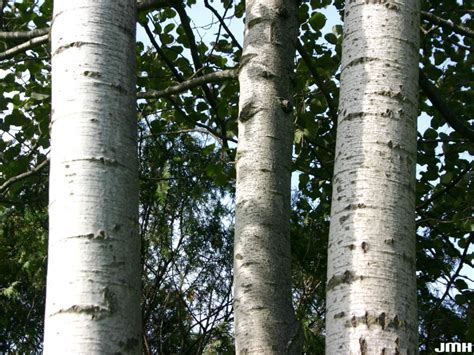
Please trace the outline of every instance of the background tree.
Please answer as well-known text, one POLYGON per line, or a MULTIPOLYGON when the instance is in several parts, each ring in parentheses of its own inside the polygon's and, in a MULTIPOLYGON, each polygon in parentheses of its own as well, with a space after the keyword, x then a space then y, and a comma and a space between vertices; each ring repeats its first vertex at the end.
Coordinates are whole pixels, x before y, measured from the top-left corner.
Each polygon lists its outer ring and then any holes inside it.
POLYGON ((240 354, 285 353, 301 353, 301 340, 300 327, 294 316, 291 295, 291 262, 289 229, 291 162, 293 122, 292 111, 292 89, 293 67, 297 29, 297 6, 295 1, 254 0, 246 2, 246 23, 243 50, 239 70, 240 95, 239 100, 239 139, 236 156, 236 218, 234 248, 234 297, 236 352, 240 354))
MULTIPOLYGON (((220 351, 233 354, 232 314, 230 307, 222 308, 230 299, 230 274, 235 179, 234 160, 237 128, 238 83, 235 70, 241 55, 241 25, 245 9, 243 1, 138 1, 137 83, 138 97, 147 97, 137 101, 140 131, 140 218, 143 262, 156 268, 144 274, 143 322, 146 336, 144 351, 170 353, 186 348, 192 353, 220 351), (150 229, 159 219, 170 222, 174 230, 162 227, 150 229), (180 329, 179 336, 173 336, 166 329, 180 329), (196 282, 201 272, 209 282, 196 282), (218 265, 225 273, 211 271, 218 265), (193 199, 199 201, 199 208, 193 208, 193 199), (184 227, 180 235, 177 221, 184 227), (144 154, 146 145, 153 153, 144 154), (191 252, 199 245, 199 253, 191 252), (183 274, 190 281, 182 282, 183 274)), ((417 265, 421 351, 436 347, 440 341, 470 341, 468 322, 472 317, 472 285, 469 280, 472 261, 472 210, 473 180, 471 159, 473 144, 469 137, 472 88, 470 77, 472 58, 472 11, 468 2, 424 1, 422 7, 420 66, 432 90, 421 85, 416 187, 417 265), (450 124, 450 111, 463 125, 450 124)), ((46 216, 49 144, 50 76, 48 34, 51 15, 51 1, 11 0, 2 3, 0 38, 0 108, 0 226, 0 275, 0 338, 6 345, 2 348, 24 352, 41 351, 46 236, 47 232, 46 216)), ((298 11, 300 27, 293 102, 296 128, 294 135, 291 234, 294 306, 305 335, 304 351, 315 354, 324 352, 326 257, 337 112, 342 26, 332 20, 344 6, 343 0, 302 1, 298 11)))

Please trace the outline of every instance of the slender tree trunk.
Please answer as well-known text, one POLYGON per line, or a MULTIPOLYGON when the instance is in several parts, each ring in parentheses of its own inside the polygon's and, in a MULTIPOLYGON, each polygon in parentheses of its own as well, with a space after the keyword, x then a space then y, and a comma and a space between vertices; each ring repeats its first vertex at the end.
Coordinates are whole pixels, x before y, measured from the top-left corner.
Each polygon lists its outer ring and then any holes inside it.
POLYGON ((418 62, 419 0, 376 1, 354 0, 346 1, 340 99, 329 246, 327 297, 327 323, 326 354, 417 354, 417 325, 415 267, 415 183, 418 62))
POLYGON ((140 284, 140 243, 137 231, 138 199, 135 99, 135 0, 55 0, 52 33, 52 117, 50 195, 50 227, 44 349, 46 354, 66 354, 141 353, 140 284))
POLYGON ((237 354, 300 353, 301 339, 292 304, 291 286, 289 229, 291 160, 293 133, 291 107, 292 84, 296 38, 298 29, 296 0, 247 0, 244 46, 239 75, 240 90, 239 113, 239 140, 237 152, 237 197, 234 257, 234 297, 236 348, 237 354))

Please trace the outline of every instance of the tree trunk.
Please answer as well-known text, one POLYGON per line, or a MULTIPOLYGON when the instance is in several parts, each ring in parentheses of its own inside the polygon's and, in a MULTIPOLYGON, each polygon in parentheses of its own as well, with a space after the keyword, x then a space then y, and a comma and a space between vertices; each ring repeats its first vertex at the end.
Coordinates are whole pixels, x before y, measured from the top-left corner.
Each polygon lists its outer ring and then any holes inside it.
POLYGON ((138 234, 138 195, 135 99, 135 0, 98 1, 94 0, 58 1, 54 1, 54 13, 52 31, 52 115, 49 221, 50 225, 44 350, 46 354, 64 354, 141 353, 140 278, 140 242, 138 234))
POLYGON ((246 22, 243 54, 241 60, 239 77, 240 89, 239 112, 239 139, 236 161, 237 175, 235 243, 234 250, 234 298, 236 349, 237 354, 301 353, 301 336, 292 305, 289 231, 291 159, 293 135, 291 102, 295 47, 298 28, 296 0, 246 0, 246 22))
POLYGON ((414 354, 418 352, 415 270, 415 205, 416 124, 418 94, 419 2, 410 0, 386 1, 346 0, 340 99, 329 246, 327 297, 327 318, 326 354, 414 354))

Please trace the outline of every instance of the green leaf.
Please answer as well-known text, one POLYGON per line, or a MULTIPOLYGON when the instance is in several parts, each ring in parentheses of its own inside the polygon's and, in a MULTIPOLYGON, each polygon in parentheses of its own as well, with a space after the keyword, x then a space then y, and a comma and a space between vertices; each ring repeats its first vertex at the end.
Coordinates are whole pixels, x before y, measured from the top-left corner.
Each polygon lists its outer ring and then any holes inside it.
POLYGON ((461 294, 459 294, 455 296, 455 301, 457 304, 462 306, 463 305, 467 302, 467 298, 463 295, 461 294))
POLYGON ((453 172, 449 171, 441 177, 440 180, 442 184, 449 184, 451 181, 454 175, 453 172))
POLYGON ((168 33, 172 31, 175 27, 175 24, 174 23, 170 23, 166 25, 163 31, 164 33, 168 33))
POLYGON ((444 52, 440 51, 436 51, 434 54, 435 65, 439 65, 443 63, 447 58, 446 54, 444 52))
POLYGON ((301 4, 298 10, 298 18, 300 23, 304 23, 308 18, 309 8, 307 4, 301 4))
POLYGON ((335 45, 335 43, 336 45, 338 40, 337 36, 332 33, 327 33, 324 37, 328 42, 335 45))
POLYGON ((17 289, 15 287, 21 283, 18 281, 13 281, 8 287, 0 289, 0 294, 6 297, 11 299, 16 297, 19 293, 17 289))
POLYGON ((469 287, 466 282, 462 279, 457 279, 454 283, 455 285, 459 290, 468 289, 469 287))
POLYGON ((160 39, 163 45, 171 44, 172 43, 174 39, 173 36, 172 36, 168 34, 161 34, 160 37, 160 39))
POLYGON ((343 26, 341 25, 336 25, 332 27, 332 33, 339 36, 342 35, 343 31, 343 26))
POLYGON ((315 12, 311 17, 309 20, 309 23, 313 30, 317 31, 321 30, 324 26, 326 22, 326 18, 325 15, 319 12, 315 12))
POLYGON ((35 92, 32 92, 30 96, 32 97, 30 98, 40 101, 42 101, 47 99, 51 96, 48 94, 43 94, 35 92))
POLYGON ((202 149, 202 152, 204 155, 208 155, 212 153, 213 152, 215 148, 215 144, 211 144, 206 146, 202 149))
POLYGON ((212 164, 209 164, 206 168, 206 175, 211 178, 217 176, 218 172, 219 174, 220 166, 212 164))
POLYGON ((240 1, 235 7, 234 13, 237 18, 241 18, 243 15, 245 11, 245 1, 240 1))
POLYGON ((197 103, 196 107, 197 111, 202 112, 208 109, 208 105, 203 101, 201 101, 197 103))
POLYGON ((302 140, 304 135, 304 131, 300 129, 296 129, 294 135, 294 143, 299 144, 302 140))
POLYGON ((438 179, 438 174, 437 167, 431 168, 433 167, 429 166, 427 171, 423 173, 422 174, 423 178, 429 181, 433 181, 438 179))
POLYGON ((299 177, 299 189, 301 190, 305 189, 307 184, 309 181, 309 176, 306 174, 300 174, 299 177))
POLYGON ((438 134, 437 131, 431 128, 429 128, 424 132, 423 137, 426 139, 436 139, 438 138, 438 134))

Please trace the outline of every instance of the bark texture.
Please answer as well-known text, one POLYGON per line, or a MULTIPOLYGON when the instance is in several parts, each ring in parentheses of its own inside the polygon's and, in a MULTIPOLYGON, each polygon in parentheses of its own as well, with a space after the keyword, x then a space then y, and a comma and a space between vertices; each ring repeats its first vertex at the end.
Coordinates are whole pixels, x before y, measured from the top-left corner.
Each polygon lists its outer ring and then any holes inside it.
POLYGON ((340 98, 329 246, 327 297, 327 321, 326 354, 417 354, 417 326, 415 266, 415 183, 418 63, 419 5, 418 0, 346 0, 340 98))
POLYGON ((291 96, 296 38, 298 29, 297 16, 297 0, 246 0, 246 24, 244 36, 244 46, 239 75, 240 90, 239 113, 239 139, 236 162, 237 172, 236 223, 234 255, 234 299, 236 346, 236 354, 268 354, 301 353, 301 336, 292 305, 291 286, 289 226, 291 158, 293 137, 291 96))
POLYGON ((50 225, 44 350, 45 354, 70 354, 141 353, 140 269, 140 243, 138 233, 138 170, 136 146, 135 85, 135 0, 56 0, 54 4, 52 35, 52 119, 49 221, 50 225))

